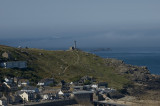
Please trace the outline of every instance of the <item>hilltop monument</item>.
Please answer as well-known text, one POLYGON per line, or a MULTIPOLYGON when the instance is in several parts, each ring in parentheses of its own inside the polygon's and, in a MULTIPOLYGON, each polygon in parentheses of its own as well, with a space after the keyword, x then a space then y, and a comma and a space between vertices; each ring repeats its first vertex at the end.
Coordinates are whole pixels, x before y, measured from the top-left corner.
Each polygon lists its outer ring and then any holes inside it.
POLYGON ((75 39, 74 44, 74 46, 70 47, 69 50, 77 50, 77 41, 75 39))
POLYGON ((74 49, 78 49, 76 47, 76 42, 78 41, 74 41, 74 49))

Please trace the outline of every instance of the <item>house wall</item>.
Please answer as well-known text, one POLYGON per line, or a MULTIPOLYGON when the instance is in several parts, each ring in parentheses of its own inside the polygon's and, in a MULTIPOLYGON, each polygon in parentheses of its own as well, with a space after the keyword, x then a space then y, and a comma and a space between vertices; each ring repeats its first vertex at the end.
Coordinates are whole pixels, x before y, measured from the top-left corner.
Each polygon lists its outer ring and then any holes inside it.
POLYGON ((52 82, 54 81, 48 81, 43 84, 46 86, 47 86, 54 83, 52 82))
POLYGON ((24 93, 20 95, 24 101, 25 100, 28 101, 28 94, 24 92, 24 93))
POLYGON ((12 62, 4 62, 0 64, 1 67, 6 68, 26 68, 27 67, 27 63, 24 61, 14 61, 12 62))
POLYGON ((7 101, 5 100, 0 100, 0 106, 7 106, 7 101))
POLYGON ((77 103, 82 104, 91 104, 91 103, 93 100, 93 93, 84 93, 80 94, 74 94, 74 97, 77 102, 77 103))
POLYGON ((38 93, 39 91, 39 89, 37 88, 33 89, 22 89, 21 91, 25 92, 38 93))
POLYGON ((39 83, 39 81, 37 85, 44 86, 44 83, 39 83))
POLYGON ((37 85, 44 86, 50 86, 48 85, 53 84, 54 80, 45 80, 47 81, 40 82, 39 81, 37 85))
POLYGON ((71 100, 61 100, 49 102, 43 103, 31 104, 27 105, 27 104, 24 106, 59 106, 72 105, 77 104, 77 102, 73 99, 69 99, 71 100))
POLYGON ((46 94, 42 96, 43 100, 45 100, 49 99, 49 96, 46 94))
POLYGON ((5 52, 2 54, 2 57, 7 58, 9 58, 9 54, 5 52))
POLYGON ((0 105, 2 105, 2 100, 0 100, 0 105))
POLYGON ((23 89, 20 91, 27 92, 33 92, 34 94, 35 90, 23 90, 23 89))
POLYGON ((6 78, 4 79, 6 83, 12 83, 13 81, 13 79, 10 79, 6 78))

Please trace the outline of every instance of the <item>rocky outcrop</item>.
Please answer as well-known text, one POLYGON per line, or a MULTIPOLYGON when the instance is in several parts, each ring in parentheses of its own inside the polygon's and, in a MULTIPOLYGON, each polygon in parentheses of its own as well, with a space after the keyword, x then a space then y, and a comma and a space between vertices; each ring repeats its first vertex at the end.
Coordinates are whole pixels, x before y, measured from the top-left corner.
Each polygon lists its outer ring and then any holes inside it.
POLYGON ((151 74, 147 67, 145 66, 140 66, 142 67, 130 65, 129 64, 125 64, 122 60, 110 59, 105 59, 105 64, 108 66, 113 67, 118 74, 126 75, 131 81, 142 84, 147 84, 148 86, 148 87, 152 88, 156 87, 155 88, 159 87, 160 89, 160 77, 159 75, 155 75, 151 74), (153 85, 154 84, 156 85, 153 85))
POLYGON ((117 91, 113 92, 109 92, 107 95, 109 98, 114 99, 118 99, 123 97, 125 96, 117 91))

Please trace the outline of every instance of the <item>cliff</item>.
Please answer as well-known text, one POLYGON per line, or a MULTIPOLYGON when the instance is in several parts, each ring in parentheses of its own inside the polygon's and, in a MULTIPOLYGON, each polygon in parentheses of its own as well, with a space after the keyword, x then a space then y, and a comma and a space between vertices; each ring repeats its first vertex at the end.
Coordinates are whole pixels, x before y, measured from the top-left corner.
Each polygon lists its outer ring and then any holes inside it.
POLYGON ((124 89, 122 90, 125 90, 125 93, 128 93, 135 96, 135 95, 138 96, 136 95, 144 94, 146 91, 151 90, 159 90, 160 88, 160 76, 158 75, 151 74, 147 67, 145 66, 140 66, 142 67, 130 65, 129 64, 125 64, 122 60, 110 59, 105 59, 106 65, 107 66, 114 67, 115 71, 119 74, 125 76, 126 76, 126 78, 130 80, 133 83, 130 85, 124 85, 124 89))

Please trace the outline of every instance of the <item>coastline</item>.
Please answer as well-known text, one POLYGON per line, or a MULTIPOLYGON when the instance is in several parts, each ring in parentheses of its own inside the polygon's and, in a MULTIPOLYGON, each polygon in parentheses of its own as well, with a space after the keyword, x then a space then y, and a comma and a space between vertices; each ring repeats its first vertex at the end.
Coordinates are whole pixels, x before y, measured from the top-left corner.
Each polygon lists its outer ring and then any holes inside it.
MULTIPOLYGON (((136 50, 129 48, 120 48, 116 49, 116 48, 114 49, 113 47, 112 51, 103 51, 89 52, 95 54, 103 58, 114 58, 119 60, 123 60, 126 64, 129 64, 139 66, 145 66, 149 69, 152 74, 160 75, 160 70, 159 72, 160 66, 160 52, 159 48, 157 48, 153 49, 153 52, 151 48, 146 48, 141 50, 141 48, 140 48, 136 50)), ((86 50, 87 52, 87 49, 86 50)))
MULTIPOLYGON (((160 76, 151 74, 147 67, 143 66, 143 67, 127 64, 124 61, 116 59, 110 58, 102 58, 99 56, 82 51, 77 50, 67 51, 55 51, 29 48, 19 48, 5 47, 5 46, 1 48, 3 52, 4 51, 8 50, 11 55, 11 56, 15 56, 19 58, 20 59, 30 60, 31 61, 27 61, 32 65, 30 67, 34 69, 30 71, 29 69, 24 71, 26 72, 31 72, 27 74, 32 75, 34 71, 36 76, 37 74, 37 79, 39 75, 40 74, 44 73, 43 69, 47 69, 48 68, 53 69, 56 67, 49 68, 55 63, 56 65, 57 61, 59 61, 59 65, 58 63, 56 69, 61 69, 61 67, 60 66, 64 64, 64 69, 60 75, 58 70, 57 76, 53 76, 56 78, 61 77, 59 80, 66 78, 66 81, 70 82, 70 79, 77 75, 77 72, 81 73, 84 72, 83 76, 89 74, 93 76, 96 76, 98 81, 105 81, 110 85, 108 86, 112 88, 117 87, 116 90, 124 96, 128 96, 136 98, 131 100, 131 102, 133 102, 140 103, 148 100, 159 101, 160 99, 156 94, 159 94, 160 86, 160 76), (51 65, 45 64, 44 64, 46 61, 50 61, 51 65), (35 71, 40 68, 42 68, 41 70, 35 71), (30 63, 36 63, 36 65, 32 64, 30 63), (71 74, 70 78, 67 77, 71 74), (37 72, 41 72, 40 71, 42 72, 38 74, 37 72), (74 75, 72 73, 76 72, 74 75), (44 63, 42 64, 44 65, 40 64, 40 63, 44 63), (77 71, 74 70, 77 69, 77 71)), ((120 102, 123 101, 116 98, 112 98, 113 96, 109 97, 111 98, 112 102, 118 101, 118 103, 122 103, 120 102)), ((130 101, 126 99, 124 99, 123 103, 130 103, 130 101)), ((3 72, 7 73, 8 69, 2 69, 1 67, 2 72, 3 72)), ((23 72, 22 70, 19 70, 11 69, 12 71, 23 72)), ((12 60, 12 58, 9 59, 12 60)))

